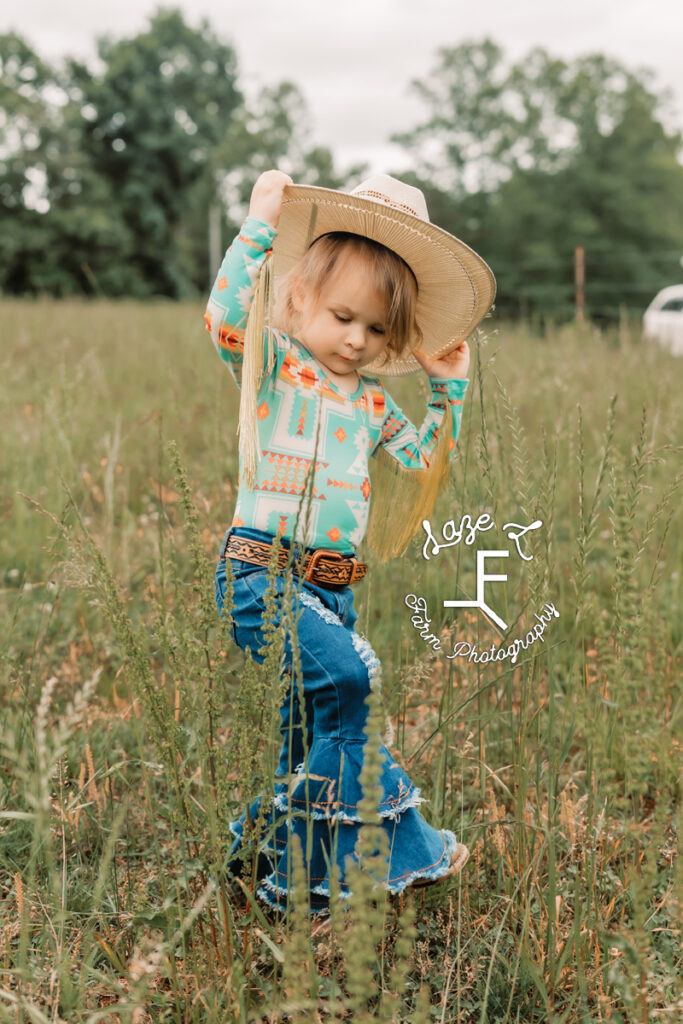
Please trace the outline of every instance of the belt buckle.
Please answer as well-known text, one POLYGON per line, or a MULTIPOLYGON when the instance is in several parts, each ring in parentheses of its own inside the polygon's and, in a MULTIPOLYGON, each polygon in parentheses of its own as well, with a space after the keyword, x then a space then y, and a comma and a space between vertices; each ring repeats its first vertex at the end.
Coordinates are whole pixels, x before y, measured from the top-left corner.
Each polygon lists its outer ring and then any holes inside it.
POLYGON ((316 549, 312 554, 307 562, 303 578, 305 581, 314 582, 312 578, 313 573, 320 558, 325 558, 339 561, 343 561, 343 555, 339 552, 328 549, 316 549))

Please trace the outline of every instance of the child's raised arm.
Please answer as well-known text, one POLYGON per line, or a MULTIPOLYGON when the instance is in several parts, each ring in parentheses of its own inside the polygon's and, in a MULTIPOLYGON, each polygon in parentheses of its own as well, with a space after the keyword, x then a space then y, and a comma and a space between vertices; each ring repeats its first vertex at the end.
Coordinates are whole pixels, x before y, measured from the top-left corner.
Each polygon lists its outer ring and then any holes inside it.
POLYGON ((262 173, 257 180, 252 190, 250 201, 249 216, 261 220, 277 229, 279 222, 284 188, 289 184, 293 184, 292 178, 283 172, 274 169, 262 173))
POLYGON ((406 469, 425 469, 429 467, 432 455, 437 443, 440 429, 446 416, 451 416, 451 430, 450 453, 452 458, 460 427, 463 403, 468 383, 467 379, 429 377, 431 393, 426 415, 419 430, 414 425, 403 413, 386 391, 384 416, 378 447, 382 447, 384 451, 406 469))
POLYGON ((275 169, 261 175, 253 187, 248 215, 239 233, 227 251, 218 273, 210 295, 205 314, 206 324, 218 353, 228 366, 239 387, 241 380, 241 371, 244 354, 244 337, 249 312, 261 269, 271 250, 279 221, 283 190, 293 180, 287 175, 275 169))
POLYGON ((464 341, 453 350, 440 358, 429 357, 421 349, 413 350, 413 354, 429 377, 431 396, 426 416, 419 431, 386 394, 385 413, 379 445, 405 468, 423 469, 428 467, 445 417, 450 411, 451 421, 450 453, 452 458, 460 428, 462 405, 466 390, 470 356, 468 343, 464 341))

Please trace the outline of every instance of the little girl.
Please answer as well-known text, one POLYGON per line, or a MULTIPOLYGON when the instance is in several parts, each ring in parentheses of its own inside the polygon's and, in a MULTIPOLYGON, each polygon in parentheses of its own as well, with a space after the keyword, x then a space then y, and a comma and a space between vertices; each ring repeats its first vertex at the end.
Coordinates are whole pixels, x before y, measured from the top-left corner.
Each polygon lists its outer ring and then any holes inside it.
MULTIPOLYGON (((262 810, 263 831, 258 857, 259 895, 272 906, 282 906, 288 890, 288 843, 294 831, 306 852, 307 829, 313 829, 308 870, 311 914, 326 914, 329 906, 329 863, 337 860, 341 896, 350 895, 345 870, 362 822, 359 811, 368 694, 379 685, 380 665, 367 640, 354 630, 353 586, 368 570, 354 555, 367 529, 370 505, 369 457, 377 458, 369 541, 381 558, 400 553, 432 507, 457 438, 470 361, 466 338, 486 313, 494 297, 495 281, 484 261, 458 239, 429 223, 422 192, 386 175, 374 176, 349 194, 294 184, 287 175, 272 169, 254 184, 247 220, 225 256, 210 296, 205 319, 217 349, 240 388, 240 484, 234 518, 222 544, 216 578, 216 599, 221 611, 226 587, 225 558, 230 559, 234 581, 232 617, 236 642, 259 658, 268 563, 276 533, 281 537, 281 567, 295 546, 297 636, 304 690, 287 694, 281 709, 282 750, 277 775, 294 779, 276 786, 273 805, 262 810), (406 374, 419 366, 428 374, 431 395, 423 425, 417 431, 386 392, 377 374, 406 374), (272 262, 278 284, 275 311, 267 323, 272 262)), ((385 884, 392 893, 457 873, 469 854, 451 831, 433 829, 417 811, 421 793, 383 746, 382 797, 378 811, 390 842, 385 884)), ((235 836, 230 866, 238 871, 245 815, 230 826, 235 836)), ((250 821, 259 817, 260 798, 249 809, 250 821)))

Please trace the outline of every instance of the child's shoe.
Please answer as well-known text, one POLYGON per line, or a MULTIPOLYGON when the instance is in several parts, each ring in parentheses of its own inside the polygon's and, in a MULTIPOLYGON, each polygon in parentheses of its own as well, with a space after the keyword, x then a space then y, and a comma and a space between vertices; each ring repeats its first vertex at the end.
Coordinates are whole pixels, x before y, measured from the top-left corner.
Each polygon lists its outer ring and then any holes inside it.
POLYGON ((419 878, 406 888, 418 888, 427 886, 438 883, 455 876, 463 869, 469 857, 469 849, 463 844, 457 843, 456 848, 451 856, 449 869, 447 873, 437 878, 419 878))

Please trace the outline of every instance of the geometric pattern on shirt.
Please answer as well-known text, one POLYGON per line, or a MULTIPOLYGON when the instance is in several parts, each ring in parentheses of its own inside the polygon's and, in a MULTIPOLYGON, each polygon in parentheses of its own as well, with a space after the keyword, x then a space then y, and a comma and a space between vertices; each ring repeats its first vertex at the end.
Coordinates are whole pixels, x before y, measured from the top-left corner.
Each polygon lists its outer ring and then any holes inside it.
MULTIPOLYGON (((288 455, 281 452, 264 449, 262 453, 263 460, 262 467, 262 474, 255 484, 254 490, 275 492, 293 495, 302 495, 306 488, 306 480, 312 463, 311 459, 288 455), (270 463, 270 470, 266 469, 264 462, 270 463)), ((328 469, 329 463, 321 460, 317 460, 314 469, 316 474, 321 468, 328 469)), ((312 493, 314 498, 325 500, 325 495, 314 487, 312 493)))
POLYGON ((383 443, 390 440, 393 437, 403 428, 403 423, 391 412, 387 417, 382 427, 381 436, 381 442, 383 443))
POLYGON ((340 479, 340 469, 343 473, 364 478, 368 472, 368 461, 372 450, 367 412, 365 407, 357 402, 347 404, 346 408, 324 401, 321 406, 320 437, 325 439, 325 454, 329 453, 331 458, 336 455, 335 461, 338 468, 335 478, 340 479))
POLYGON ((328 476, 327 479, 327 485, 337 489, 356 490, 358 485, 347 481, 333 479, 328 476))
MULTIPOLYGON (((260 444, 290 454, 312 458, 315 451, 315 440, 318 433, 318 446, 320 454, 333 445, 335 461, 345 462, 348 457, 345 445, 339 443, 357 427, 357 415, 363 403, 331 402, 320 378, 317 387, 303 389, 292 384, 291 361, 288 371, 281 369, 275 380, 269 380, 269 400, 277 395, 277 402, 272 411, 273 420, 259 427, 260 444), (319 430, 317 419, 322 416, 319 430)), ((259 395, 260 399, 266 388, 265 384, 259 395)), ((301 361, 295 360, 298 367, 301 361)))
POLYGON ((281 373, 282 379, 296 388, 301 388, 304 392, 308 390, 317 389, 320 379, 314 368, 308 363, 300 359, 291 347, 286 354, 282 366, 281 373))
POLYGON ((301 495, 293 496, 282 494, 271 494, 261 492, 251 495, 250 502, 255 521, 259 523, 259 528, 274 534, 282 527, 285 536, 291 537, 297 542, 313 546, 310 542, 314 540, 319 532, 319 515, 321 506, 320 502, 314 501, 309 502, 310 514, 302 505, 301 495), (294 537, 294 526, 298 516, 299 522, 298 533, 294 537), (309 532, 304 535, 304 526, 307 522, 309 532))
POLYGON ((349 529, 348 536, 351 543, 355 548, 361 541, 367 528, 368 512, 369 507, 367 503, 363 501, 355 501, 347 500, 346 503, 354 517, 356 524, 355 528, 349 529))
POLYGON ((353 444, 358 454, 352 464, 348 466, 347 472, 364 478, 367 476, 368 468, 368 459, 371 453, 370 433, 366 425, 361 425, 355 432, 353 436, 353 444))
MULTIPOLYGON (((270 386, 267 391, 271 414, 268 421, 259 426, 260 443, 262 447, 276 448, 279 452, 296 456, 312 458, 314 453, 317 411, 317 405, 315 392, 304 391, 290 384, 281 372, 274 381, 269 378, 266 384, 270 386)), ((265 385, 259 393, 259 400, 266 389, 265 385)))
POLYGON ((430 452, 436 442, 439 427, 443 419, 443 413, 430 405, 417 437, 413 428, 398 409, 389 412, 383 425, 380 443, 384 446, 386 452, 398 458, 406 467, 424 468, 429 465, 429 459, 425 452, 425 448, 430 452))
MULTIPOLYGON (((251 491, 248 496, 249 513, 246 517, 239 515, 250 525, 257 521, 259 529, 275 534, 280 527, 284 526, 284 536, 293 538, 298 542, 313 546, 317 545, 309 543, 319 535, 320 523, 320 509, 324 506, 318 501, 309 502, 310 514, 303 506, 301 495, 291 496, 286 494, 251 491), (299 526, 296 536, 294 536, 294 526, 298 516, 299 526), (304 536, 304 525, 307 521, 309 530, 304 536)), ((243 508, 243 503, 238 495, 236 514, 240 514, 243 508)))
POLYGON ((298 390, 295 394, 292 411, 292 418, 288 425, 288 434, 292 434, 310 440, 314 438, 315 424, 314 418, 315 404, 304 394, 298 390))
MULTIPOLYGON (((353 402, 324 386, 323 374, 306 373, 300 353, 295 352, 292 358, 285 357, 280 370, 267 383, 271 414, 260 431, 264 454, 258 470, 254 491, 299 495, 305 490, 305 480, 314 452, 316 434, 323 457, 317 460, 312 494, 316 501, 335 502, 346 492, 353 501, 344 501, 345 513, 336 521, 329 511, 324 516, 331 529, 325 530, 325 537, 334 544, 341 536, 354 546, 360 542, 367 526, 369 489, 368 459, 379 435, 381 424, 378 413, 383 407, 383 394, 377 386, 367 386, 353 402), (273 456, 266 456, 265 451, 276 452, 283 457, 278 464, 280 472, 276 475, 270 471, 273 456), (331 463, 334 473, 323 472, 331 463), (293 384, 294 380, 306 382, 306 386, 293 384), (381 397, 380 401, 373 397, 378 390, 381 397), (320 428, 315 421, 319 414, 321 419, 320 428), (289 453, 294 458, 285 460, 289 453)), ((258 514, 258 501, 253 509, 258 514)))

